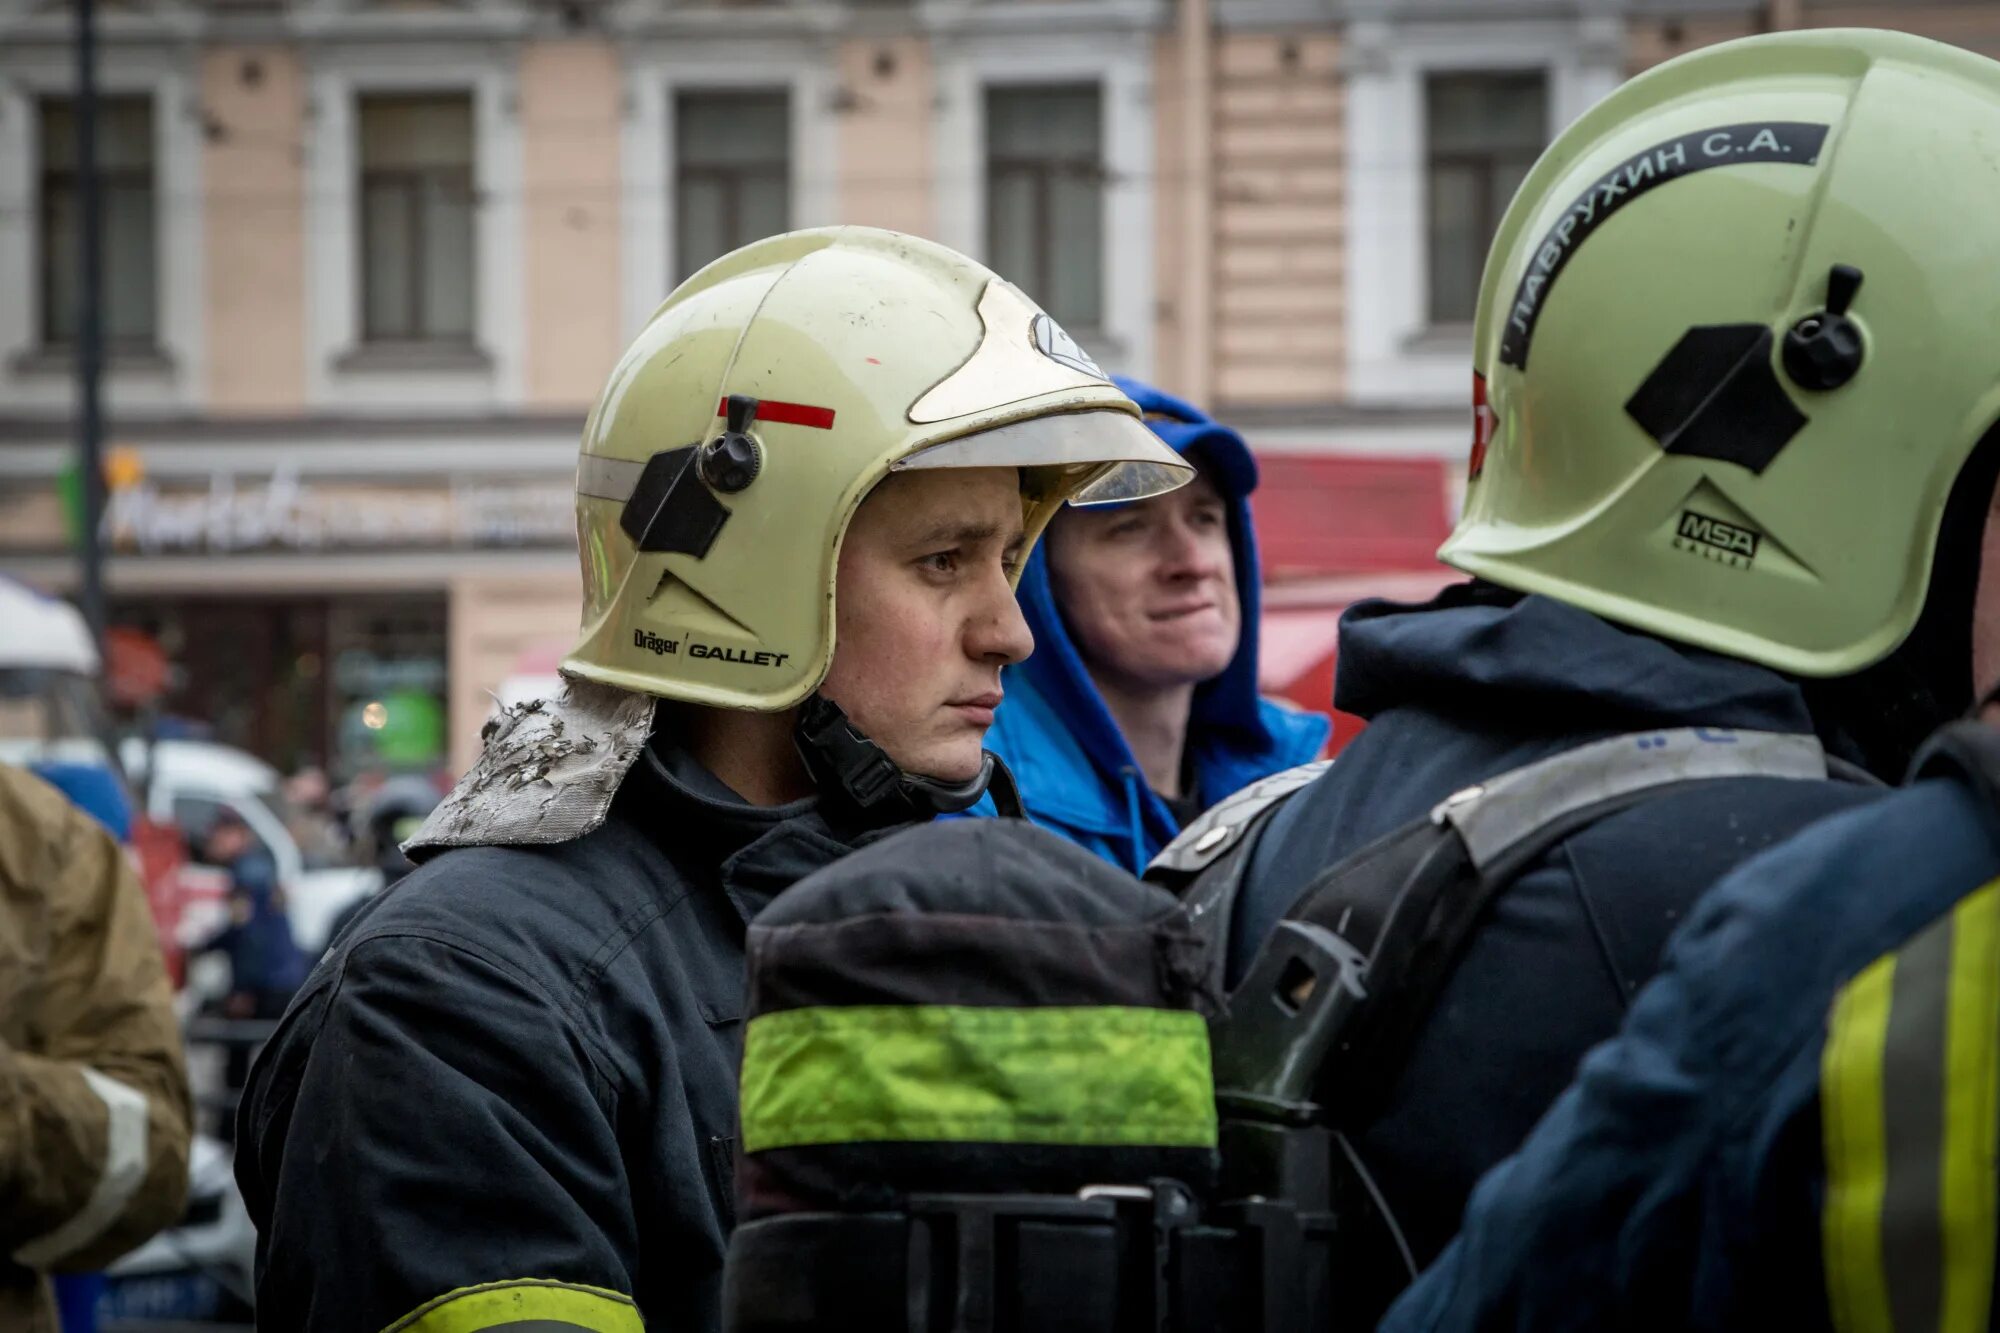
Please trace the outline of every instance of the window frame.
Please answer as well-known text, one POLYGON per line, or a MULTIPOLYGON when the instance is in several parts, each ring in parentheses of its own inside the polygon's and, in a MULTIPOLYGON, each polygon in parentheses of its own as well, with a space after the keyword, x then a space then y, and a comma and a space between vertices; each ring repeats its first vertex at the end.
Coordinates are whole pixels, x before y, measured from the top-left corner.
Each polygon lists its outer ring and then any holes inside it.
POLYGON ((356 144, 353 187, 356 309, 356 345, 363 347, 476 347, 481 313, 477 171, 479 126, 476 96, 471 90, 442 92, 359 90, 355 99, 356 144), (456 166, 370 167, 365 148, 365 121, 368 102, 441 102, 465 101, 470 133, 464 163, 456 166), (401 286, 407 332, 388 332, 377 325, 370 280, 370 208, 373 188, 387 181, 406 183, 403 202, 410 240, 408 281, 401 286), (433 316, 428 310, 427 254, 438 201, 455 189, 467 208, 468 283, 470 288, 467 327, 463 332, 440 332, 431 327, 433 316))
MULTIPOLYGON (((1429 311, 1427 206, 1424 80, 1429 74, 1546 71, 1549 138, 1625 80, 1625 49, 1623 22, 1610 15, 1519 20, 1366 18, 1350 22, 1343 43, 1346 84, 1346 141, 1370 149, 1348 152, 1343 186, 1346 210, 1341 262, 1347 304, 1346 399, 1356 407, 1463 410, 1472 338, 1468 324, 1432 325, 1429 311)), ((1437 449, 1455 456, 1463 451, 1463 431, 1438 430, 1437 449)))
POLYGON ((1110 174, 1105 164, 1105 114, 1103 83, 1086 80, 1043 83, 999 83, 982 86, 982 152, 984 208, 981 231, 989 254, 994 250, 992 233, 996 197, 1003 172, 1024 174, 1030 187, 1032 224, 1036 239, 1030 251, 1033 273, 1011 273, 1006 276, 1030 293, 1050 294, 1057 289, 1055 256, 1057 237, 1053 198, 1057 180, 1071 174, 1086 177, 1095 191, 1099 225, 1095 302, 1098 317, 1089 323, 1064 318, 1066 312, 1050 311, 1061 322, 1078 324, 1089 335, 1104 336, 1107 277, 1104 256, 1110 174), (1091 157, 1019 156, 995 153, 992 119, 996 98, 1033 96, 1088 91, 1094 100, 1096 115, 1096 147, 1091 157))
POLYGON ((777 31, 760 38, 726 37, 702 33, 679 33, 671 40, 640 38, 627 44, 625 76, 631 110, 621 154, 623 328, 628 337, 640 330, 675 284, 680 251, 674 189, 679 174, 675 118, 680 93, 770 91, 782 88, 788 93, 790 226, 797 229, 829 225, 838 220, 840 122, 829 110, 838 81, 819 38, 777 31))
POLYGON ((1511 196, 1499 198, 1496 182, 1508 164, 1518 165, 1525 176, 1553 136, 1548 124, 1553 92, 1550 72, 1544 65, 1515 68, 1467 69, 1428 69, 1422 75, 1425 112, 1423 138, 1424 170, 1425 285, 1424 302, 1428 327, 1438 329, 1471 325, 1474 311, 1460 315, 1439 309, 1436 183, 1441 169, 1471 169, 1475 179, 1475 235, 1482 238, 1473 242, 1472 269, 1480 271, 1511 196), (1540 144, 1517 152, 1511 149, 1439 149, 1431 114, 1434 88, 1443 81, 1497 81, 1534 79, 1538 86, 1544 130, 1540 144))
POLYGON ((1003 8, 980 17, 982 30, 940 50, 934 68, 939 110, 935 125, 933 182, 937 240, 985 261, 993 257, 986 243, 986 172, 949 168, 952 163, 984 163, 986 93, 992 87, 1098 84, 1102 119, 1101 162, 1105 172, 1101 322, 1098 328, 1066 328, 1106 370, 1146 378, 1151 374, 1156 330, 1156 263, 1155 64, 1151 45, 1135 40, 1118 13, 1078 0, 1074 13, 1052 19, 1043 7, 1003 8))
MULTIPOLYGON (((33 98, 36 142, 34 252, 34 323, 36 346, 42 350, 66 354, 74 351, 75 338, 58 336, 55 327, 59 313, 51 295, 53 288, 52 238, 55 228, 55 183, 60 182, 73 202, 82 176, 76 167, 50 167, 45 150, 48 109, 55 104, 75 105, 74 95, 41 92, 33 98)), ((161 265, 158 185, 160 140, 155 99, 145 91, 101 95, 100 102, 125 102, 144 106, 149 159, 145 168, 127 167, 99 171, 101 220, 108 223, 110 198, 117 188, 138 185, 145 190, 153 286, 150 329, 135 337, 117 337, 107 317, 103 331, 106 349, 151 352, 160 344, 161 265)), ((104 255, 105 277, 109 277, 110 259, 108 248, 104 255)), ((107 312, 115 293, 105 290, 107 312)))
POLYGON ((722 185, 724 209, 725 254, 755 238, 742 236, 742 192, 747 181, 775 176, 785 187, 786 230, 795 225, 796 210, 795 89, 783 82, 760 85, 677 87, 670 93, 674 130, 672 178, 668 198, 673 251, 668 260, 672 283, 683 281, 703 265, 689 265, 681 210, 683 186, 692 181, 706 181, 722 185), (786 132, 782 160, 761 162, 752 168, 704 163, 691 164, 683 160, 678 136, 689 98, 746 99, 769 96, 781 100, 786 132))

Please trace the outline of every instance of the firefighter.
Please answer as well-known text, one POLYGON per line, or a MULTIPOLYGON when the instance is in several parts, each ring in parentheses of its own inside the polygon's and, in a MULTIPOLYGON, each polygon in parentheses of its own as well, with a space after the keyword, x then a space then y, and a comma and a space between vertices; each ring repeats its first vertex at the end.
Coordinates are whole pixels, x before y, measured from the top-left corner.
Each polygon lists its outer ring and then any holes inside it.
POLYGON ((669 296, 618 364, 585 428, 576 482, 584 610, 564 696, 514 710, 490 725, 481 759, 406 847, 420 867, 364 910, 315 971, 255 1069, 239 1122, 239 1179, 259 1229, 259 1323, 300 1331, 471 1330, 495 1326, 610 1331, 715 1329, 731 1198, 746 921, 794 880, 892 829, 968 807, 1005 779, 981 744, 1002 669, 1031 650, 1012 585, 1030 544, 1064 501, 1126 501, 1180 484, 1188 469, 1143 427, 1137 407, 1018 289, 968 259, 925 240, 842 227, 773 237, 714 262, 669 296))

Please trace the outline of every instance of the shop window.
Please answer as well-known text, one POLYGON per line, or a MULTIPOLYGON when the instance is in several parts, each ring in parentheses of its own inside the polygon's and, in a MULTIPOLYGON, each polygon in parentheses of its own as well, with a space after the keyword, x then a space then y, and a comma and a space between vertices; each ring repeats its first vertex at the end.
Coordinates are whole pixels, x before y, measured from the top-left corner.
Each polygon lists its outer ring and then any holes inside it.
POLYGON ((337 714, 332 770, 341 778, 369 772, 428 771, 444 762, 447 735, 444 702, 447 680, 445 603, 442 598, 398 598, 335 600, 330 607, 328 631, 337 714))

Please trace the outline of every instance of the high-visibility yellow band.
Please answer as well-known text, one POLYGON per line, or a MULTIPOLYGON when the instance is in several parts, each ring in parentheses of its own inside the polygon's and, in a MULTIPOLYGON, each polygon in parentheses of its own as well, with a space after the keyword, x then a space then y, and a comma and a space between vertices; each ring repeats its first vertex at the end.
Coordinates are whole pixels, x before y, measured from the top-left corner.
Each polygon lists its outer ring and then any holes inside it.
POLYGON ((2000 1140, 2000 881, 1964 899, 1954 911, 1954 932, 1947 1017, 1943 1139, 1939 1155, 1943 1284, 1941 1329, 1946 1333, 1971 1333, 1987 1329, 1994 1275, 1996 1231, 1996 1140, 2000 1140))
POLYGON ((1821 1063, 1821 1101, 1826 1171, 1826 1192, 1822 1222, 1827 1288, 1834 1326, 1841 1333, 1893 1333, 1881 1241, 1882 1204, 1887 1182, 1882 1065, 1896 957, 1893 953, 1873 963, 1844 988, 1834 1002, 1821 1063))
POLYGON ((532 1322, 540 1329, 574 1329, 581 1333, 643 1333, 644 1323, 632 1299, 617 1292, 541 1279, 521 1279, 461 1288, 438 1297, 388 1327, 383 1333, 477 1333, 532 1322))
POLYGON ((1217 1126, 1207 1026, 1197 1013, 1134 1007, 855 1006, 795 1009, 759 1015, 748 1024, 741 1068, 741 1129, 745 1151, 865 1141, 917 1141, 1214 1147, 1217 1126))

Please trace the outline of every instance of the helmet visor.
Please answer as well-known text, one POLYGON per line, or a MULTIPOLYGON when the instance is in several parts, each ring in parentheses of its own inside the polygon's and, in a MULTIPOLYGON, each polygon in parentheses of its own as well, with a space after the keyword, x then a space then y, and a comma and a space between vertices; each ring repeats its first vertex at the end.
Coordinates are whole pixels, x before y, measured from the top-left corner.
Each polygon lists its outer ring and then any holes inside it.
POLYGON ((1192 478, 1194 468, 1132 415, 1108 408, 1036 417, 981 431, 924 448, 892 464, 892 471, 991 467, 1052 468, 1075 486, 1068 502, 1078 505, 1118 503, 1142 499, 1176 489, 1192 478))

